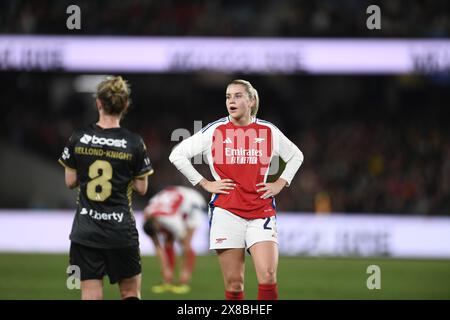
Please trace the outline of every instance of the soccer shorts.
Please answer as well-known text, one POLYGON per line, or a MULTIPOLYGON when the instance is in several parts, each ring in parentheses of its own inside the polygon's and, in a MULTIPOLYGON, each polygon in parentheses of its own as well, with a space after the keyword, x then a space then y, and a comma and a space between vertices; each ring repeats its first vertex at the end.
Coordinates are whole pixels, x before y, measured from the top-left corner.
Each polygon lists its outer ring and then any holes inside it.
POLYGON ((132 277, 141 273, 141 260, 139 248, 138 246, 134 246, 114 249, 104 249, 89 247, 71 241, 70 254, 70 264, 78 266, 80 269, 80 280, 82 281, 86 280, 101 279, 106 275, 108 275, 111 285, 121 280, 132 277))
POLYGON ((184 214, 183 218, 188 228, 195 229, 196 229, 203 223, 205 215, 205 211, 201 208, 196 208, 198 209, 192 209, 189 214, 184 214))
POLYGON ((174 236, 175 239, 180 240, 184 238, 186 234, 188 228, 195 229, 199 227, 203 220, 203 213, 194 210, 189 214, 182 216, 181 214, 165 215, 154 215, 155 219, 158 221, 162 228, 174 236))
POLYGON ((244 248, 248 249, 256 243, 266 241, 271 241, 278 244, 276 224, 276 217, 274 216, 266 218, 252 219, 245 219, 228 211, 218 207, 210 208, 209 216, 210 220, 210 249, 244 248))
POLYGON ((176 240, 180 240, 184 238, 186 234, 186 226, 184 222, 182 217, 177 214, 175 215, 163 216, 163 215, 155 217, 158 222, 162 228, 173 236, 176 240))

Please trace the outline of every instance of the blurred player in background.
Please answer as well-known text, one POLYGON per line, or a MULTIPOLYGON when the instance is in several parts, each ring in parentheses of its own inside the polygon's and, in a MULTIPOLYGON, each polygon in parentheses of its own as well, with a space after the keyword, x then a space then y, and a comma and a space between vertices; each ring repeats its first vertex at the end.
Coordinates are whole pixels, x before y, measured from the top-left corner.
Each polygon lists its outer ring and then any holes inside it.
POLYGON ((184 174, 193 185, 199 184, 207 191, 213 194, 210 204, 210 249, 215 249, 218 255, 225 286, 225 298, 240 300, 244 298, 245 248, 251 254, 255 266, 258 283, 258 299, 263 300, 278 299, 278 292, 276 275, 278 262, 278 250, 274 196, 290 183, 303 161, 303 153, 279 129, 269 122, 256 118, 259 105, 258 93, 247 80, 234 80, 226 88, 226 105, 229 115, 206 126, 199 132, 185 140, 175 147, 169 158, 179 171, 184 174), (207 157, 210 168, 215 181, 208 181, 192 166, 190 159, 198 154, 202 154, 207 157), (273 183, 266 182, 273 156, 281 158, 287 163, 280 177, 273 183))
POLYGON ((153 292, 160 293, 169 291, 175 293, 186 293, 190 291, 189 283, 191 279, 195 264, 196 255, 192 247, 192 239, 195 231, 202 222, 207 210, 206 207, 206 202, 201 194, 197 191, 190 188, 179 186, 171 186, 164 189, 151 198, 148 204, 144 210, 144 218, 145 222, 143 228, 152 240, 155 247, 155 252, 158 257, 161 264, 161 270, 163 278, 163 283, 152 288, 153 292), (178 242, 184 253, 184 259, 180 271, 178 281, 175 281, 174 270, 175 272, 176 258, 174 247, 174 242, 178 242))
POLYGON ((96 103, 99 115, 99 121, 74 132, 65 148, 59 161, 65 168, 65 184, 71 189, 78 187, 77 208, 71 232, 70 264, 79 266, 81 273, 81 299, 103 299, 103 278, 107 273, 111 284, 118 283, 122 299, 140 299, 141 275, 141 264, 137 229, 131 205, 131 198, 133 190, 144 196, 147 190, 147 176, 154 173, 142 138, 138 135, 120 127, 120 121, 127 111, 130 101, 130 89, 126 81, 119 76, 108 78, 98 85, 96 103))

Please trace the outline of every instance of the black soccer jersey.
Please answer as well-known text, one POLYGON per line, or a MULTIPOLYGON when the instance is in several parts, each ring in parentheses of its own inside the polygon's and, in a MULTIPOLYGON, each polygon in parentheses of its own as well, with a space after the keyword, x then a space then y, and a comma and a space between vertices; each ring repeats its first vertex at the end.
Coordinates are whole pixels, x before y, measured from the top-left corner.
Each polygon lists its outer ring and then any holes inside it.
POLYGON ((117 248, 139 244, 135 220, 132 209, 131 201, 133 178, 151 175, 153 171, 143 140, 140 136, 123 128, 116 128, 104 129, 94 124, 85 128, 75 131, 70 138, 68 144, 64 149, 59 161, 63 166, 76 170, 79 184, 79 191, 77 203, 77 208, 70 237, 73 242, 92 247, 101 248, 117 248))

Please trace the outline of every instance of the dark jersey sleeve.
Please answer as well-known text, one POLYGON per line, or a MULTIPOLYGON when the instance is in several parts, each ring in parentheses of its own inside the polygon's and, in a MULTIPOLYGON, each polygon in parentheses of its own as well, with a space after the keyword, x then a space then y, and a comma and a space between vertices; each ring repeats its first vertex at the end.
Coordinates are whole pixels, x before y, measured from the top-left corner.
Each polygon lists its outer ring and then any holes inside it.
POLYGON ((65 167, 67 167, 71 169, 76 170, 77 166, 76 165, 76 161, 74 155, 74 146, 76 141, 75 136, 75 134, 71 134, 73 135, 70 137, 68 142, 64 148, 62 153, 58 161, 61 164, 65 167))
POLYGON ((133 173, 134 177, 142 177, 153 174, 153 169, 150 161, 144 141, 141 138, 136 152, 133 173))

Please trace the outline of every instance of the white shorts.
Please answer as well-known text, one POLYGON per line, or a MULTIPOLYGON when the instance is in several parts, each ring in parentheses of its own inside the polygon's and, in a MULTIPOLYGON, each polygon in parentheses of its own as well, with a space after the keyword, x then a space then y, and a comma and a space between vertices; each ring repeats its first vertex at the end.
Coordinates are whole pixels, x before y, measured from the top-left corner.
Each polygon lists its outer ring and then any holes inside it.
POLYGON ((186 226, 181 216, 179 215, 172 215, 168 216, 161 216, 155 217, 158 222, 161 226, 164 229, 174 236, 175 240, 180 240, 184 238, 186 234, 186 226))
POLYGON ((276 217, 274 216, 266 218, 252 219, 245 219, 228 211, 218 207, 215 207, 209 211, 210 225, 210 249, 244 248, 248 249, 256 243, 266 241, 271 241, 278 244, 276 222, 276 217))
POLYGON ((198 208, 200 209, 192 209, 189 214, 185 217, 185 222, 187 227, 193 229, 197 229, 204 221, 206 215, 206 211, 204 209, 198 208))
POLYGON ((165 216, 166 215, 156 216, 155 219, 159 222, 161 226, 175 237, 175 239, 180 240, 186 236, 187 228, 194 229, 199 227, 203 220, 203 215, 204 215, 203 211, 199 211, 193 210, 190 214, 185 217, 178 213, 177 214, 165 216))

